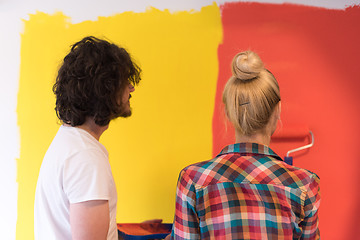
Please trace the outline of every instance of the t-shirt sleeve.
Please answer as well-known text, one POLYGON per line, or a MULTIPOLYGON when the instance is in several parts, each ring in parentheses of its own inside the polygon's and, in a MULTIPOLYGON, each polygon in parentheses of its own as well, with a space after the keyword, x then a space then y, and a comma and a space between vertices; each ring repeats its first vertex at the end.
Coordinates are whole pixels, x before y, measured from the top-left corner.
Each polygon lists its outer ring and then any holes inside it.
POLYGON ((63 173, 63 184, 64 192, 69 200, 70 203, 75 203, 93 200, 109 200, 111 193, 112 186, 114 183, 108 158, 104 153, 96 149, 88 149, 77 153, 69 158, 67 160, 64 165, 62 175, 63 173))

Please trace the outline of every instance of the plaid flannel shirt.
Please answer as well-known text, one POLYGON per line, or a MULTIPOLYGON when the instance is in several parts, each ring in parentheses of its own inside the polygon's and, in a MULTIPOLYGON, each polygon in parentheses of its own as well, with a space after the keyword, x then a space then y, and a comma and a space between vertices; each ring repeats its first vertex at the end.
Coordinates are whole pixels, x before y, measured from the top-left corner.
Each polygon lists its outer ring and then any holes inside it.
POLYGON ((253 143, 240 143, 225 147, 217 157, 211 160, 190 165, 182 170, 179 177, 176 194, 176 209, 171 239, 297 239, 321 239, 318 227, 318 210, 320 203, 319 179, 317 175, 309 171, 286 164, 279 156, 266 146, 253 143))

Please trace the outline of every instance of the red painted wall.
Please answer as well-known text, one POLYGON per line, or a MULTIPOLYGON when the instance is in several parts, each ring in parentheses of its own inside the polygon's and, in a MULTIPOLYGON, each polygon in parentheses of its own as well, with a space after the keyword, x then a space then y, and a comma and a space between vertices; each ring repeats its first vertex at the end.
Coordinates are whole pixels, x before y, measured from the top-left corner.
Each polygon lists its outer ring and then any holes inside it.
MULTIPOLYGON (((282 123, 284 132, 288 127, 304 126, 312 130, 315 136, 315 144, 313 148, 294 154, 294 165, 316 172, 321 177, 321 189, 322 199, 320 211, 320 228, 322 240, 357 239, 360 233, 358 216, 360 212, 359 204, 360 200, 359 186, 360 180, 359 168, 360 164, 360 101, 360 7, 356 6, 341 10, 333 10, 295 5, 278 5, 247 3, 233 3, 222 6, 222 16, 224 39, 218 50, 219 60, 219 75, 213 124, 213 154, 215 155, 227 144, 234 142, 234 134, 229 124, 226 130, 221 101, 221 96, 224 85, 231 74, 230 65, 232 58, 237 52, 248 49, 256 51, 276 77, 280 85, 282 100, 282 123)), ((279 155, 284 156, 288 150, 309 143, 310 138, 285 141, 273 141, 271 146, 279 155)))

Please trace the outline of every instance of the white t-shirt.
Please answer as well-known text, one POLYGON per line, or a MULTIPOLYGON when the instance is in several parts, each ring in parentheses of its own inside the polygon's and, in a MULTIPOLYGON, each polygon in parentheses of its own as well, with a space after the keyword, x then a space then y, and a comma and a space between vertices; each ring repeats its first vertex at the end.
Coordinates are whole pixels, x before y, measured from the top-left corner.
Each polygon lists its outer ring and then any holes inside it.
POLYGON ((35 198, 35 215, 34 230, 36 240, 68 240, 72 239, 71 234, 69 211, 70 203, 77 203, 92 200, 109 200, 110 222, 107 240, 117 240, 118 236, 116 222, 116 215, 117 193, 110 166, 108 159, 108 153, 105 147, 91 135, 84 130, 73 127, 61 126, 58 132, 50 146, 43 160, 38 179, 35 198))

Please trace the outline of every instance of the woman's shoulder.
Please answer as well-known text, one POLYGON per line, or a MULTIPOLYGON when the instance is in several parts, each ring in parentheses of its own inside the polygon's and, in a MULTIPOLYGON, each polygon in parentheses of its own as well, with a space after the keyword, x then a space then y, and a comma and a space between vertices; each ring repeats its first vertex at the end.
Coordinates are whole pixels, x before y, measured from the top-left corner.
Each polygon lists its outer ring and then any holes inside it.
POLYGON ((320 181, 320 177, 315 173, 307 169, 294 166, 286 164, 285 162, 277 163, 278 167, 278 168, 274 170, 274 173, 281 184, 282 184, 289 187, 301 188, 306 186, 314 182, 318 182, 320 181))

